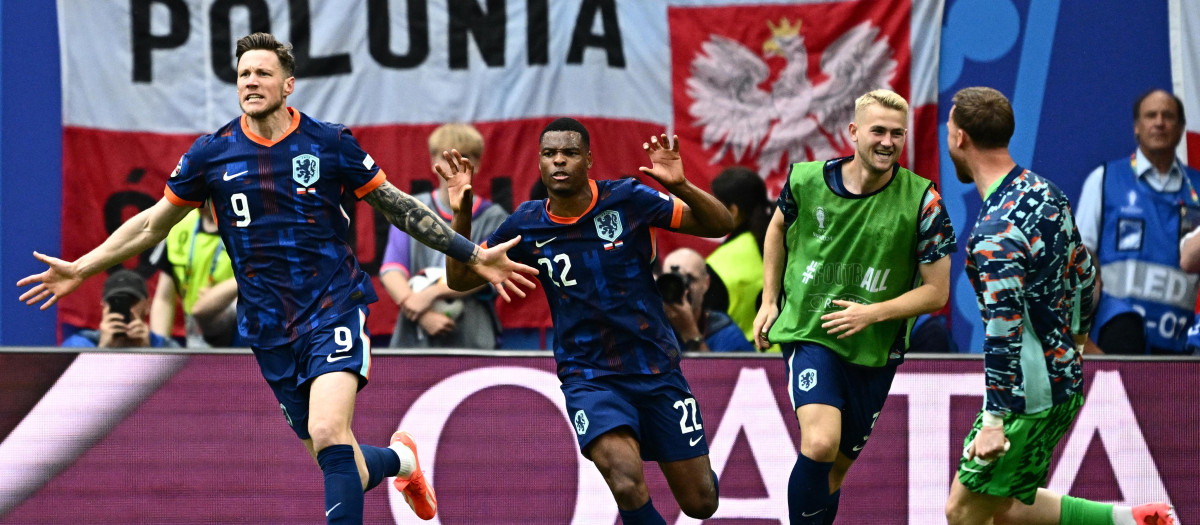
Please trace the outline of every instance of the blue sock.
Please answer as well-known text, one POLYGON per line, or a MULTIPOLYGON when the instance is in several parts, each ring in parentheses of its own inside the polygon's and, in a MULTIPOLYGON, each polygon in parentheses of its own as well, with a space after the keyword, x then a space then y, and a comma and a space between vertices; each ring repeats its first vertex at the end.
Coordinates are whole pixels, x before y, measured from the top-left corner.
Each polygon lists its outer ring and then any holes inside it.
POLYGON ((395 452, 390 449, 364 445, 360 445, 360 449, 364 457, 368 472, 368 480, 364 492, 378 485, 385 477, 398 475, 400 467, 400 461, 395 452))
POLYGON ((638 509, 632 511, 628 511, 619 509, 619 514, 622 520, 625 525, 667 525, 664 519, 653 506, 652 500, 648 500, 647 503, 638 509))
POLYGON ((824 525, 832 525, 837 513, 840 500, 840 489, 830 495, 827 504, 824 525))
POLYGON ((361 524, 363 520, 364 495, 352 445, 333 445, 318 451, 317 460, 324 476, 325 502, 326 519, 328 524, 361 524))
POLYGON ((829 490, 829 475, 834 462, 817 462, 799 453, 789 480, 788 493, 789 514, 792 525, 823 525, 830 495, 829 490))

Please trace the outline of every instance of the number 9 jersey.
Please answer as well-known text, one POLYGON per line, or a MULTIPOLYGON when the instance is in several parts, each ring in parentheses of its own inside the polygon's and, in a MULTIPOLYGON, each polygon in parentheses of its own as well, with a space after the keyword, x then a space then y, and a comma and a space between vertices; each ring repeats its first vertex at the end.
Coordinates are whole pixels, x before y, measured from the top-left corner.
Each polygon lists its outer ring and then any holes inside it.
POLYGON ((383 183, 387 177, 362 149, 345 126, 317 121, 289 107, 293 120, 283 136, 274 141, 252 134, 244 116, 230 122, 213 134, 200 137, 184 155, 168 181, 164 196, 174 205, 198 207, 211 197, 221 237, 233 264, 239 289, 238 324, 239 334, 253 346, 283 345, 355 308, 378 300, 369 277, 359 266, 347 238, 350 220, 341 203, 344 191, 351 191, 359 199, 383 183))
POLYGON ((485 244, 491 247, 521 234, 523 239, 507 252, 510 259, 539 268, 538 275, 551 310, 555 334, 554 348, 558 375, 564 382, 574 378, 590 379, 611 374, 659 374, 679 369, 680 349, 664 311, 662 298, 655 285, 652 266, 655 256, 655 228, 679 228, 684 203, 632 179, 610 180, 588 180, 594 198, 588 210, 578 217, 558 217, 549 213, 546 200, 524 202, 492 235, 485 244))

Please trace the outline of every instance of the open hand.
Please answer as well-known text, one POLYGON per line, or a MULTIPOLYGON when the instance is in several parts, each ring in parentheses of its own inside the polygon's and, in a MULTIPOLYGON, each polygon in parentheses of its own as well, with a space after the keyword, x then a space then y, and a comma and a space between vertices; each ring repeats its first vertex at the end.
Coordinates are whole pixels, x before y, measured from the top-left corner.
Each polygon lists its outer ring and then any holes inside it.
POLYGON ((443 157, 446 162, 446 167, 439 163, 435 167, 435 171, 444 182, 447 189, 451 210, 456 213, 463 209, 470 210, 473 205, 473 194, 471 185, 474 167, 469 159, 461 155, 456 149, 443 152, 443 157))
POLYGON ((823 322, 822 327, 826 329, 829 335, 838 335, 838 339, 843 339, 851 336, 878 321, 872 306, 843 300, 833 300, 831 303, 844 309, 821 316, 823 322))
POLYGON ((531 289, 535 288, 535 284, 525 275, 533 276, 539 274, 538 270, 529 266, 510 260, 507 255, 507 250, 518 243, 522 237, 518 235, 510 240, 492 247, 478 250, 476 259, 470 268, 492 284, 501 297, 507 302, 512 301, 507 291, 511 291, 519 297, 527 296, 520 286, 531 289))
POLYGON ((18 281, 16 286, 25 286, 33 284, 32 288, 24 292, 19 299, 29 305, 45 300, 39 309, 44 310, 55 304, 59 298, 70 294, 82 284, 84 277, 75 269, 73 264, 66 261, 36 252, 32 252, 35 258, 50 266, 47 270, 41 273, 28 276, 18 281))
POLYGON ((674 135, 673 140, 663 134, 657 137, 651 137, 650 141, 643 144, 643 149, 648 153, 652 166, 638 168, 644 173, 652 177, 665 187, 669 187, 686 182, 681 157, 679 151, 679 144, 678 137, 674 135))

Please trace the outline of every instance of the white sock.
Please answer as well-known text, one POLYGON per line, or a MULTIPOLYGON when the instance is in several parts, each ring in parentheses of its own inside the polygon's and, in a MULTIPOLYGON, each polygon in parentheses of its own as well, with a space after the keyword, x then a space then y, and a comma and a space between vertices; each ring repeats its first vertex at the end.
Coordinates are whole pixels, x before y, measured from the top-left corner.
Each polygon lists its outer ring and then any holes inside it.
POLYGON ((1138 525, 1135 521, 1133 516, 1131 507, 1125 506, 1114 505, 1112 512, 1114 525, 1138 525))
POLYGON ((389 449, 393 450, 398 456, 400 463, 400 470, 396 477, 403 478, 408 478, 416 468, 416 458, 414 453, 406 446, 401 442, 397 441, 389 445, 389 449))

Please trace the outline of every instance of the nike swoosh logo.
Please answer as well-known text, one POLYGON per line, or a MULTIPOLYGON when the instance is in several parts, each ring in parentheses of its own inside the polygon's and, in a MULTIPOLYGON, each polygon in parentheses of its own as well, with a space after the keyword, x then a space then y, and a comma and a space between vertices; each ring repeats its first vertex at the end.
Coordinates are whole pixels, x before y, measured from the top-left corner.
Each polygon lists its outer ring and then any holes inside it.
POLYGON ((351 355, 346 355, 338 357, 335 358, 333 355, 328 355, 327 358, 327 362, 331 363, 351 357, 351 355))
POLYGON ((857 452, 862 450, 864 446, 865 445, 860 445, 852 448, 852 451, 857 452))
POLYGON ((811 513, 802 512, 802 517, 811 517, 816 515, 824 511, 824 509, 820 509, 822 510, 818 510, 811 513))
POLYGON ((232 180, 244 174, 248 173, 248 170, 244 170, 240 172, 232 175, 227 172, 223 175, 223 180, 226 181, 232 180))
POLYGON ((332 511, 342 504, 342 502, 338 502, 340 503, 335 504, 332 508, 328 509, 325 514, 328 517, 332 511))
POLYGON ((691 446, 695 446, 702 438, 703 440, 703 436, 702 436, 689 440, 689 445, 691 446))
POLYGON ((552 237, 543 241, 535 241, 535 247, 540 248, 556 239, 558 237, 552 237))

